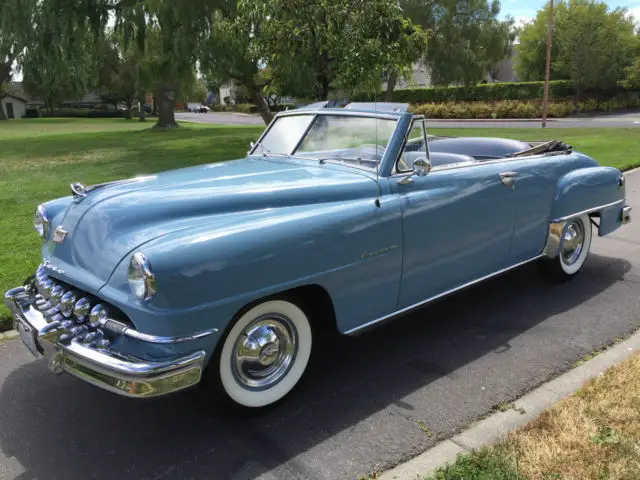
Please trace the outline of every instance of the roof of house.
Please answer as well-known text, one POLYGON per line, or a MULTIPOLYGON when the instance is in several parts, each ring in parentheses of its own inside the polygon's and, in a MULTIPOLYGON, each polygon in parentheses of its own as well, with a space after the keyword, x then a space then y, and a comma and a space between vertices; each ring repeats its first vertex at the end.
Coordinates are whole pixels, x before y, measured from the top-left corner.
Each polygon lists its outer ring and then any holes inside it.
POLYGON ((6 87, 4 92, 4 96, 9 96, 26 102, 28 101, 28 97, 24 91, 22 87, 22 83, 18 82, 10 82, 6 87))
POLYGON ((29 99, 24 93, 24 91, 20 88, 16 88, 15 84, 11 83, 5 87, 4 93, 3 97, 10 97, 25 102, 29 99))

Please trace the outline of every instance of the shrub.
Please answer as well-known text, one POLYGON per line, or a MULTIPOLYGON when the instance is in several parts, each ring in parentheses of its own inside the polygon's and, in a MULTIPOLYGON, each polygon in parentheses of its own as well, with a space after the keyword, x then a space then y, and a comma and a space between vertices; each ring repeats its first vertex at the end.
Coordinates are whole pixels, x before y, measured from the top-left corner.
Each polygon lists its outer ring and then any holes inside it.
MULTIPOLYGON (((510 82, 506 83, 490 83, 471 86, 412 88, 393 91, 392 101, 397 102, 412 103, 458 101, 527 100, 543 98, 544 82, 510 82)), ((550 97, 557 98, 565 98, 575 95, 575 89, 571 81, 550 81, 550 97)), ((366 94, 360 94, 352 101, 372 100, 373 96, 366 94)))
POLYGON ((235 105, 235 111, 242 113, 255 113, 257 112, 257 108, 255 105, 248 103, 241 103, 235 105))
MULTIPOLYGON (((489 102, 485 101, 469 102, 459 102, 419 103, 410 105, 410 111, 415 114, 421 114, 428 118, 449 119, 483 119, 495 118, 499 119, 518 118, 530 119, 535 118, 540 118, 542 114, 542 102, 538 100, 529 101, 507 100, 489 102)), ((607 100, 600 101, 593 99, 577 103, 570 100, 551 101, 548 106, 548 117, 565 117, 575 112, 586 112, 609 111, 640 107, 640 94, 631 92, 626 93, 607 100)))
MULTIPOLYGON (((397 90, 393 92, 392 101, 406 103, 423 103, 456 101, 460 102, 483 101, 516 100, 535 100, 543 98, 544 88, 544 81, 520 82, 489 83, 467 86, 412 88, 397 90)), ((549 98, 560 99, 575 98, 578 93, 573 83, 567 80, 550 81, 549 98)), ((637 94, 636 90, 627 90, 617 86, 606 90, 592 90, 580 92, 580 98, 594 98, 602 102, 624 94, 633 93, 637 94)), ((374 101, 374 94, 361 93, 354 96, 353 101, 374 101)), ((381 98, 381 94, 377 93, 377 99, 381 98)))
POLYGON ((52 111, 47 108, 42 108, 39 112, 42 117, 60 117, 83 118, 124 118, 125 112, 119 110, 109 111, 104 108, 72 108, 64 107, 66 108, 55 107, 52 111))
POLYGON ((25 108, 25 113, 23 117, 24 118, 38 118, 42 116, 38 108, 36 107, 25 108))

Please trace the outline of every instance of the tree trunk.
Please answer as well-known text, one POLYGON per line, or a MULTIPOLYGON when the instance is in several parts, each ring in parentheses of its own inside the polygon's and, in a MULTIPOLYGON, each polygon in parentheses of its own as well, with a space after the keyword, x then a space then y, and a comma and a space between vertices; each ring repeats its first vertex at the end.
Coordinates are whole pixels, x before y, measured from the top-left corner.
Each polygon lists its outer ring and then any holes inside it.
POLYGON ((249 87, 248 89, 253 103, 257 108, 260 115, 262 119, 265 123, 267 125, 273 120, 273 115, 262 93, 262 88, 257 86, 253 87, 249 87))
POLYGON ((162 128, 176 128, 178 126, 175 120, 175 92, 170 84, 162 82, 158 82, 156 89, 156 102, 159 116, 155 127, 162 128))
POLYGON ((398 71, 392 70, 389 74, 387 82, 387 86, 386 91, 384 97, 384 102, 391 102, 393 93, 397 82, 398 76, 398 71))
MULTIPOLYGON (((2 62, 0 65, 0 101, 4 96, 2 93, 2 88, 5 83, 9 84, 8 83, 10 79, 11 64, 2 62)), ((0 121, 8 119, 0 102, 0 121)))
POLYGON ((319 93, 317 100, 320 101, 324 101, 328 100, 330 82, 327 75, 321 74, 318 79, 320 88, 318 93, 319 93))
POLYGON ((125 118, 129 120, 131 120, 132 116, 132 102, 131 100, 127 100, 126 103, 126 107, 125 118))
MULTIPOLYGON (((152 98, 152 115, 158 115, 158 104, 156 95, 155 94, 152 98)), ((146 100, 146 95, 145 97, 145 102, 146 100)))

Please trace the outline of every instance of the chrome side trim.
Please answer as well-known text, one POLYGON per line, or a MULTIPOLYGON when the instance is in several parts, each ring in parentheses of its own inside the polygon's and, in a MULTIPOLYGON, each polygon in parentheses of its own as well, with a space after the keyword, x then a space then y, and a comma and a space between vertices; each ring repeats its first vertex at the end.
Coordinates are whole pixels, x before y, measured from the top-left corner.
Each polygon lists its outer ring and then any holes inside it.
POLYGON ((560 222, 564 222, 571 219, 587 214, 591 213, 620 204, 626 202, 622 199, 608 204, 602 205, 588 209, 572 214, 552 220, 552 223, 560 222))
POLYGON ((526 260, 518 263, 464 284, 426 299, 417 303, 396 311, 364 324, 344 332, 345 335, 350 335, 373 326, 379 323, 401 315, 441 298, 453 293, 489 279, 528 263, 529 263, 545 256, 541 254, 526 260))
POLYGON ((215 328, 199 332, 191 335, 181 336, 160 336, 152 335, 140 332, 130 327, 125 326, 121 333, 124 335, 142 341, 159 344, 172 344, 181 343, 203 338, 210 335, 218 332, 218 328, 215 328))

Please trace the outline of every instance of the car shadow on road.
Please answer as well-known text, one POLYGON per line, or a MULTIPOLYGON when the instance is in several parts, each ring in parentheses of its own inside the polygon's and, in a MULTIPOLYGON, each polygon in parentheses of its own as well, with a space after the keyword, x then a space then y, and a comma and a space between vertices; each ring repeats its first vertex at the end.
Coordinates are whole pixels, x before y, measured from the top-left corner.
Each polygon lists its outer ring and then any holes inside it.
MULTIPOLYGON (((165 398, 143 401, 122 398, 89 386, 67 375, 55 376, 49 373, 43 361, 28 363, 10 374, 0 392, 0 446, 7 457, 13 456, 25 469, 22 479, 149 478, 253 478, 277 468, 291 478, 332 478, 330 465, 322 467, 323 474, 314 475, 297 457, 393 405, 410 412, 413 406, 406 396, 452 374, 486 354, 508 350, 513 338, 605 291, 631 268, 623 261, 592 254, 587 272, 565 285, 549 285, 540 280, 531 265, 448 298, 354 339, 343 337, 329 340, 315 357, 302 384, 288 400, 275 409, 258 416, 241 418, 230 413, 198 389, 165 398), (607 268, 607 276, 597 273, 615 263, 616 268, 607 268)), ((424 446, 435 440, 425 438, 424 446)), ((318 463, 331 460, 318 458, 318 463)))

